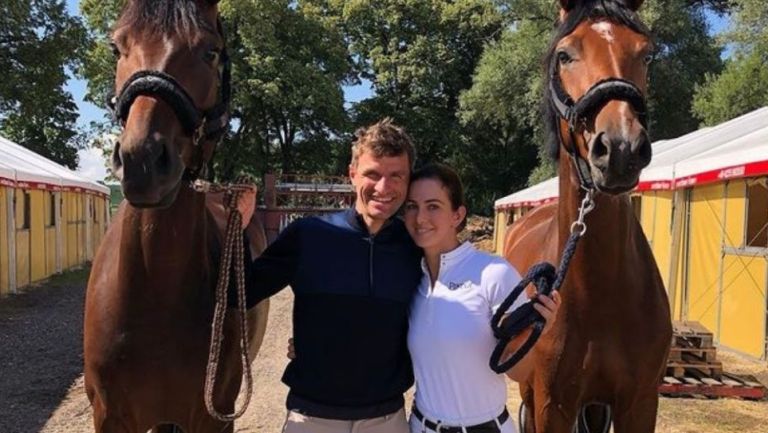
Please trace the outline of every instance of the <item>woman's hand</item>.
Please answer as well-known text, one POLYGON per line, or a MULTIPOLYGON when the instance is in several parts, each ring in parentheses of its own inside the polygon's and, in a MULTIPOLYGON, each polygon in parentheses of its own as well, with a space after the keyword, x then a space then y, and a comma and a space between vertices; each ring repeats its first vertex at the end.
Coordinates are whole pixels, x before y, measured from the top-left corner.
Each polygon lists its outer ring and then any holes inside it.
POLYGON ((552 329, 552 324, 555 320, 561 303, 561 297, 558 291, 554 290, 549 297, 541 294, 537 295, 538 302, 534 303, 533 306, 542 316, 545 320, 545 326, 542 332, 542 336, 546 334, 552 329))
MULTIPOLYGON (((545 325, 542 331, 542 336, 548 334, 551 330, 561 304, 561 297, 558 291, 553 291, 550 296, 536 294, 530 299, 537 299, 533 306, 541 315, 545 320, 545 325)), ((506 375, 512 379, 519 382, 526 379, 533 369, 532 358, 529 353, 514 366, 506 372, 506 375)), ((502 356, 502 360, 506 360, 521 347, 531 334, 533 328, 529 328, 518 335, 508 343, 502 356)))

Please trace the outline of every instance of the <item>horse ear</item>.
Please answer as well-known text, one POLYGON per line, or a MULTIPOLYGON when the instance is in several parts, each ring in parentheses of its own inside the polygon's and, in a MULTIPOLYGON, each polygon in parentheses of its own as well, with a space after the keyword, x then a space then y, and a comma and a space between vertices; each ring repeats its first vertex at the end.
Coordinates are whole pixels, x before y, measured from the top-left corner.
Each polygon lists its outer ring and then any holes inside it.
POLYGON ((576 0, 560 0, 560 2, 561 8, 563 12, 568 12, 575 7, 575 6, 577 2, 576 0))
POLYGON ((644 2, 644 0, 623 0, 622 2, 624 3, 626 7, 633 11, 637 11, 641 6, 644 2))

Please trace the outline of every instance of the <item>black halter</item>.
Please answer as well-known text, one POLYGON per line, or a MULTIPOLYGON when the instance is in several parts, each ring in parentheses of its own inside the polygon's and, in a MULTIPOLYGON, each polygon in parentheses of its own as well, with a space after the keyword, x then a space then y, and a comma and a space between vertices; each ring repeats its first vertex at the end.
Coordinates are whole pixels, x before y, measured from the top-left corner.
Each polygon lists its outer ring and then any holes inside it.
MULTIPOLYGON (((138 96, 151 96, 161 99, 172 108, 180 122, 185 133, 191 137, 195 147, 199 147, 203 141, 215 141, 218 145, 226 131, 230 120, 229 105, 231 101, 231 63, 225 47, 221 52, 219 72, 220 91, 218 104, 207 110, 200 110, 184 88, 175 78, 165 72, 153 70, 141 70, 133 74, 124 84, 119 93, 108 100, 108 105, 113 115, 114 119, 122 125, 126 122, 132 105, 138 96)), ((216 24, 220 34, 224 39, 222 26, 220 21, 216 24)), ((196 177, 200 167, 192 171, 196 177)))
MULTIPOLYGON (((578 175, 581 187, 585 189, 593 189, 594 185, 588 163, 578 153, 575 147, 574 134, 579 127, 583 127, 589 119, 593 118, 607 103, 613 100, 620 100, 629 103, 638 116, 643 127, 647 129, 647 113, 646 100, 639 88, 632 82, 618 78, 608 78, 600 81, 593 85, 578 101, 574 102, 564 89, 561 82, 558 56, 554 55, 549 66, 549 100, 554 110, 568 123, 572 146, 564 146, 572 159, 578 175)), ((565 143, 558 127, 557 128, 560 143, 565 143)))

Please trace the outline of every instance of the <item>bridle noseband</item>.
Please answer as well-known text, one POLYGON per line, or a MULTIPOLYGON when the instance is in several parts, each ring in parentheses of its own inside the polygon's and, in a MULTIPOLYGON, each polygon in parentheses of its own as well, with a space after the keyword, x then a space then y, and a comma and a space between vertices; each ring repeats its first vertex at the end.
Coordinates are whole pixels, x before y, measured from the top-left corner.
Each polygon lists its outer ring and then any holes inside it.
MULTIPOLYGON (((218 144, 226 132, 230 118, 229 106, 231 101, 231 63, 225 46, 220 53, 219 77, 220 89, 218 103, 208 110, 200 110, 182 85, 172 76, 164 72, 155 70, 140 70, 133 74, 123 85, 118 94, 110 97, 107 104, 111 111, 115 121, 124 127, 133 104, 139 96, 149 96, 161 99, 171 107, 181 124, 185 134, 191 137, 195 148, 200 148, 201 142, 212 141, 218 144)), ((193 181, 204 167, 186 168, 185 177, 193 181)), ((216 24, 220 35, 224 40, 224 35, 222 25, 220 21, 216 24)))
POLYGON ((611 101, 617 100, 628 102, 637 115, 642 126, 647 130, 647 109, 646 98, 638 87, 632 82, 619 78, 607 78, 596 83, 581 97, 575 102, 562 86, 558 57, 553 54, 549 67, 549 103, 558 115, 567 122, 572 145, 567 147, 560 131, 560 127, 556 127, 560 143, 570 155, 576 169, 581 187, 586 190, 595 188, 590 172, 588 163, 579 154, 575 146, 575 133, 580 129, 584 128, 589 119, 593 119, 604 106, 611 101))

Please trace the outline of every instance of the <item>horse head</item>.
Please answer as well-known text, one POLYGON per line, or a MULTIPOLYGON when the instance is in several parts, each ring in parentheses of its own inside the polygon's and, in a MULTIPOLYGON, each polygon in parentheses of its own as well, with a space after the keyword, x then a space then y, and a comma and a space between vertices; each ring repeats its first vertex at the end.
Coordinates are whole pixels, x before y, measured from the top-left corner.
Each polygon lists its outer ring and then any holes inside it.
POLYGON ((582 186, 613 194, 628 192, 636 186, 641 170, 650 163, 652 151, 647 129, 646 104, 646 80, 653 47, 648 29, 640 21, 636 12, 644 0, 561 0, 560 25, 546 60, 547 76, 545 110, 546 120, 554 136, 552 148, 554 154, 567 153, 572 160, 582 186))
POLYGON ((229 82, 229 67, 223 34, 217 16, 217 0, 129 0, 115 27, 112 36, 112 46, 117 58, 115 84, 116 96, 109 101, 115 116, 123 128, 115 147, 112 160, 114 172, 120 180, 125 198, 135 207, 166 207, 173 203, 184 180, 194 180, 210 159, 228 124, 229 82))

